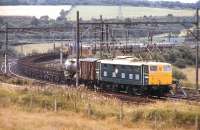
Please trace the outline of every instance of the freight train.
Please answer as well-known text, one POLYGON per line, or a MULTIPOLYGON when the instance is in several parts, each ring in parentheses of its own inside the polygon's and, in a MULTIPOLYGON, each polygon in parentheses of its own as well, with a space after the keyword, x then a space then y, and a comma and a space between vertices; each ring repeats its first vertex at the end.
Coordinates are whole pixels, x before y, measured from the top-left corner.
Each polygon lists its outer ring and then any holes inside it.
MULTIPOLYGON (((168 63, 160 62, 137 61, 137 60, 131 57, 127 56, 121 56, 123 57, 118 57, 114 59, 105 59, 101 60, 94 58, 88 58, 80 59, 80 68, 79 72, 80 76, 80 82, 92 87, 101 89, 109 91, 114 91, 123 92, 127 93, 131 95, 138 95, 138 94, 162 96, 170 91, 170 85, 172 85, 172 65, 168 63)), ((68 59, 65 63, 65 69, 66 67, 65 76, 68 78, 75 78, 76 70, 76 59, 68 59)))

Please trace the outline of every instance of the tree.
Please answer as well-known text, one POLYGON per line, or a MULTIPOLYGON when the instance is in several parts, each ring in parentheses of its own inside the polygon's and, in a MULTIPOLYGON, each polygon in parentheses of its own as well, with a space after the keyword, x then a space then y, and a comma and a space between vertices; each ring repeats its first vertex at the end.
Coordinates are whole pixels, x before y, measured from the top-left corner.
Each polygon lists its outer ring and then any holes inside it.
POLYGON ((67 19, 66 18, 67 12, 66 11, 62 9, 60 13, 60 15, 61 16, 57 17, 56 22, 58 25, 62 25, 62 26, 66 24, 67 23, 67 19))
POLYGON ((0 18, 0 24, 4 24, 4 22, 3 18, 0 18))
POLYGON ((49 19, 50 21, 49 16, 45 15, 47 16, 41 16, 40 19, 41 22, 47 24, 49 24, 49 19))
POLYGON ((183 80, 187 79, 186 75, 177 68, 175 67, 173 67, 173 72, 172 70, 173 74, 173 78, 177 80, 183 80))
POLYGON ((66 17, 66 13, 64 9, 62 9, 60 13, 61 18, 62 17, 66 17))
POLYGON ((39 20, 35 17, 33 17, 31 23, 31 25, 36 26, 38 26, 39 22, 39 20))

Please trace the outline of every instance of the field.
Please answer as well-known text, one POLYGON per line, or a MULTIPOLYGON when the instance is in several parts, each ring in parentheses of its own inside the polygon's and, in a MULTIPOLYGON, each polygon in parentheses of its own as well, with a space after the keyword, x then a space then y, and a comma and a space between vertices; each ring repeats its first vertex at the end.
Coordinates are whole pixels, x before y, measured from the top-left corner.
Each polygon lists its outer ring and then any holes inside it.
POLYGON ((119 11, 120 9, 122 13, 122 17, 125 18, 129 17, 130 18, 136 17, 151 16, 167 16, 168 14, 172 14, 175 16, 194 16, 195 12, 194 10, 186 9, 183 10, 179 9, 171 9, 157 8, 141 7, 123 6, 121 8, 118 6, 77 6, 68 14, 67 18, 71 20, 75 20, 76 16, 76 11, 79 11, 80 13, 80 17, 85 20, 89 20, 92 18, 99 18, 101 14, 102 16, 103 14, 103 19, 115 18, 119 17, 120 12, 119 11))
POLYGON ((67 6, 0 6, 0 16, 34 16, 38 18, 42 17, 40 16, 44 16, 48 15, 51 18, 56 19, 58 17, 61 10, 61 9, 68 10, 72 7, 69 5, 65 5, 67 6), (40 11, 37 11, 38 10, 40 11))
MULTIPOLYGON (((194 10, 186 9, 177 9, 157 8, 144 7, 124 6, 120 6, 122 7, 116 6, 105 6, 85 5, 81 5, 79 6, 75 6, 67 16, 67 19, 71 20, 75 20, 76 18, 76 11, 79 10, 81 18, 85 20, 88 20, 92 18, 99 18, 102 14, 104 19, 111 18, 115 18, 119 17, 128 18, 148 16, 167 16, 168 14, 172 14, 175 16, 192 16, 196 15, 194 10), (123 13, 120 13, 120 9, 121 11, 123 13)), ((71 5, 67 5, 65 6, 1 6, 0 9, 0 16, 35 16, 38 18, 45 15, 49 15, 50 18, 56 19, 59 15, 59 14, 62 9, 66 10, 66 11, 70 9, 71 5), (36 10, 41 10, 39 11, 34 11, 36 10)))
POLYGON ((194 103, 163 101, 154 101, 135 103, 122 103, 118 99, 112 98, 107 98, 97 93, 80 88, 78 89, 69 88, 61 89, 52 88, 49 86, 45 89, 38 86, 16 86, 5 84, 0 84, 0 130, 48 130, 52 129, 63 130, 124 130, 153 130, 157 129, 162 130, 195 130, 195 121, 200 115, 200 106, 194 103))

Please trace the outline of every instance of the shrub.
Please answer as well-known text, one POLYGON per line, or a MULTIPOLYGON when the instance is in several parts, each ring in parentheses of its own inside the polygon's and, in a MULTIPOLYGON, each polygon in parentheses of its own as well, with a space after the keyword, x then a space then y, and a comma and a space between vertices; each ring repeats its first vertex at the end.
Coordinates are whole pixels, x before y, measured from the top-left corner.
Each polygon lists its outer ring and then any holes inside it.
POLYGON ((142 119, 143 117, 143 111, 137 110, 138 111, 134 111, 132 117, 132 122, 136 122, 142 119))
POLYGON ((187 63, 186 62, 184 59, 180 59, 176 60, 177 61, 173 64, 176 66, 180 68, 185 68, 187 63))
POLYGON ((174 66, 173 71, 173 78, 177 80, 183 80, 187 79, 186 75, 182 72, 176 68, 174 66))
POLYGON ((171 63, 180 68, 184 68, 188 65, 194 65, 195 63, 196 54, 194 50, 190 47, 186 46, 181 46, 183 47, 178 47, 171 49, 167 49, 162 52, 162 56, 158 56, 160 57, 167 62, 171 63), (163 59, 162 57, 163 55, 163 59))

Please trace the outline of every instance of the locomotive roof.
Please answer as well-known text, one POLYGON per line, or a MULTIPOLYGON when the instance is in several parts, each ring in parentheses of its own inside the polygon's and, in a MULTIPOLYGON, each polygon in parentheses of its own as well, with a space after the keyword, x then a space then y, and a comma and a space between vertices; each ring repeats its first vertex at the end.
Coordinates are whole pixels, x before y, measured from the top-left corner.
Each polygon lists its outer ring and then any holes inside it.
POLYGON ((101 63, 106 64, 110 64, 125 65, 132 65, 136 66, 147 65, 171 65, 169 63, 159 62, 155 62, 149 61, 151 62, 146 61, 148 62, 142 61, 132 61, 125 59, 107 59, 103 60, 100 60, 101 63))
POLYGON ((93 62, 97 61, 99 59, 95 58, 82 58, 84 59, 80 59, 80 61, 93 62))

